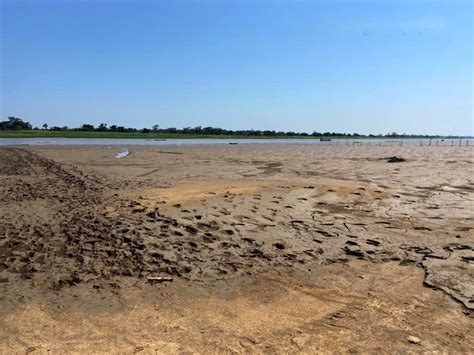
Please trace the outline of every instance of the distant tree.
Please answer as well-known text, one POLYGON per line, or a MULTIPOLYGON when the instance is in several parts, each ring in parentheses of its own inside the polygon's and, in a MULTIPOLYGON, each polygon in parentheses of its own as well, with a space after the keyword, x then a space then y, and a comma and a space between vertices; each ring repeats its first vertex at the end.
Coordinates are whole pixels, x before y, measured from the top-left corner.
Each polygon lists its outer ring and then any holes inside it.
POLYGON ((94 126, 90 124, 83 124, 80 128, 80 130, 85 131, 94 131, 94 126))
POLYGON ((159 130, 159 126, 160 125, 156 124, 152 126, 152 130, 155 132, 157 132, 159 130))
POLYGON ((22 119, 10 116, 11 117, 7 117, 7 121, 1 121, 0 124, 0 130, 30 130, 32 129, 32 125, 28 122, 24 122, 22 119))
POLYGON ((262 135, 267 136, 276 136, 276 132, 273 130, 266 130, 262 132, 262 135))
POLYGON ((105 123, 101 123, 97 129, 99 131, 107 131, 107 124, 105 123))
POLYGON ((43 129, 47 130, 48 128, 48 124, 45 123, 42 125, 43 129))

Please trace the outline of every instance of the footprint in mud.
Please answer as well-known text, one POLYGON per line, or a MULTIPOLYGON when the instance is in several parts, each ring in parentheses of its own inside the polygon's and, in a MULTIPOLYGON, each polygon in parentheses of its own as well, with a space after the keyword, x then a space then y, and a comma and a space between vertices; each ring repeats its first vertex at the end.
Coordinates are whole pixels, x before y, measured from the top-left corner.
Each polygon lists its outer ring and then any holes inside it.
POLYGON ((133 207, 132 209, 132 213, 140 213, 145 212, 147 208, 143 206, 136 206, 138 207, 133 207))
POLYGON ((189 241, 188 244, 190 247, 196 251, 199 251, 198 247, 200 246, 195 242, 193 241, 189 241))
POLYGON ((206 232, 202 237, 203 241, 207 243, 211 243, 215 242, 218 238, 216 236, 209 232, 206 232))
POLYGON ((212 231, 216 231, 220 229, 219 224, 218 222, 214 221, 209 221, 209 223, 202 222, 198 222, 198 227, 207 231, 212 230, 212 231))
POLYGON ((378 246, 382 243, 380 241, 369 239, 367 239, 366 242, 368 245, 378 246))
POLYGON ((188 225, 184 227, 186 231, 193 235, 197 233, 198 231, 198 229, 193 226, 189 225, 188 225))
POLYGON ((252 249, 247 250, 247 254, 240 255, 243 257, 258 258, 266 259, 267 260, 271 260, 271 258, 264 253, 261 249, 256 248, 252 248, 252 249))
POLYGON ((286 243, 282 242, 277 242, 272 245, 277 249, 280 250, 288 249, 286 248, 288 247, 286 243))
POLYGON ((252 218, 249 217, 244 215, 239 215, 234 217, 236 218, 236 219, 241 221, 245 219, 247 220, 252 218))
POLYGON ((239 244, 232 242, 226 241, 224 241, 220 243, 221 246, 226 249, 230 248, 234 248, 239 249, 241 248, 239 244))
POLYGON ((353 242, 350 244, 347 243, 350 241, 346 242, 347 245, 342 248, 343 251, 348 255, 358 257, 359 259, 363 259, 364 257, 364 253, 357 244, 352 244, 353 242))
POLYGON ((413 228, 415 229, 413 230, 426 231, 431 231, 433 230, 427 227, 421 226, 417 226, 413 228))
POLYGON ((255 243, 255 239, 248 237, 242 237, 241 240, 250 244, 254 244, 255 243))

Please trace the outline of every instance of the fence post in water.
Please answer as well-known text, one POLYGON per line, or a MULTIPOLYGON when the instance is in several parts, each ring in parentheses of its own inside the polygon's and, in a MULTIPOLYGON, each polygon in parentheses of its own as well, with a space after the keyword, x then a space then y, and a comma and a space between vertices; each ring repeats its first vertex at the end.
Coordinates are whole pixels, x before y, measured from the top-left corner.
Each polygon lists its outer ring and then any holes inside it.
POLYGON ((431 146, 432 141, 431 137, 429 141, 429 146, 431 146))
POLYGON ((439 140, 436 141, 436 146, 440 145, 439 144, 439 140))
POLYGON ((462 139, 460 137, 459 142, 459 146, 461 146, 461 141, 462 139))
POLYGON ((452 143, 451 146, 453 146, 454 142, 452 139, 452 143))

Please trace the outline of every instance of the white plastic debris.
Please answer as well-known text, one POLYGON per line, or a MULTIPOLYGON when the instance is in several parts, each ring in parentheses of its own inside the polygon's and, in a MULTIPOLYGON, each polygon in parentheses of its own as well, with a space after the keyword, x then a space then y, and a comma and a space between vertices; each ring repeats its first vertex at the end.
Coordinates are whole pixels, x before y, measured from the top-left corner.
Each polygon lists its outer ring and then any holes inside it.
POLYGON ((129 153, 128 149, 125 150, 120 152, 116 154, 115 158, 119 159, 122 158, 123 158, 129 155, 129 153))
POLYGON ((421 342, 421 341, 418 337, 414 336, 408 336, 407 339, 407 341, 413 344, 417 344, 421 342))

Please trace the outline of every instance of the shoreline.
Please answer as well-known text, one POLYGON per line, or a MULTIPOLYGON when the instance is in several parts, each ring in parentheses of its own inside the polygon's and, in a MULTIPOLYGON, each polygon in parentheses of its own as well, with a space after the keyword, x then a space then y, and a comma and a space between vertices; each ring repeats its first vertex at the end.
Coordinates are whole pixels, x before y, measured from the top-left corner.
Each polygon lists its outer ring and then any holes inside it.
POLYGON ((405 139, 403 140, 417 139, 474 139, 472 136, 446 136, 426 135, 399 137, 371 136, 367 135, 351 136, 330 136, 324 135, 314 136, 309 134, 306 136, 297 135, 297 136, 252 136, 230 135, 183 134, 163 133, 120 132, 105 132, 69 131, 54 131, 32 130, 20 131, 0 131, 0 138, 92 138, 127 139, 231 139, 263 139, 261 140, 270 139, 284 140, 301 139, 323 139, 327 138, 336 140, 355 139, 405 139))
POLYGON ((151 147, 158 146, 181 146, 230 145, 234 146, 241 145, 296 145, 319 146, 384 146, 388 147, 393 146, 438 146, 442 147, 453 146, 463 146, 470 147, 474 146, 474 139, 417 139, 413 138, 405 139, 336 139, 329 141, 321 141, 317 139, 300 139, 296 138, 280 139, 226 139, 214 138, 210 139, 206 138, 170 139, 162 139, 158 140, 135 138, 67 138, 59 137, 37 138, 30 137, 28 138, 0 138, 0 146, 87 146, 122 145, 151 147))

